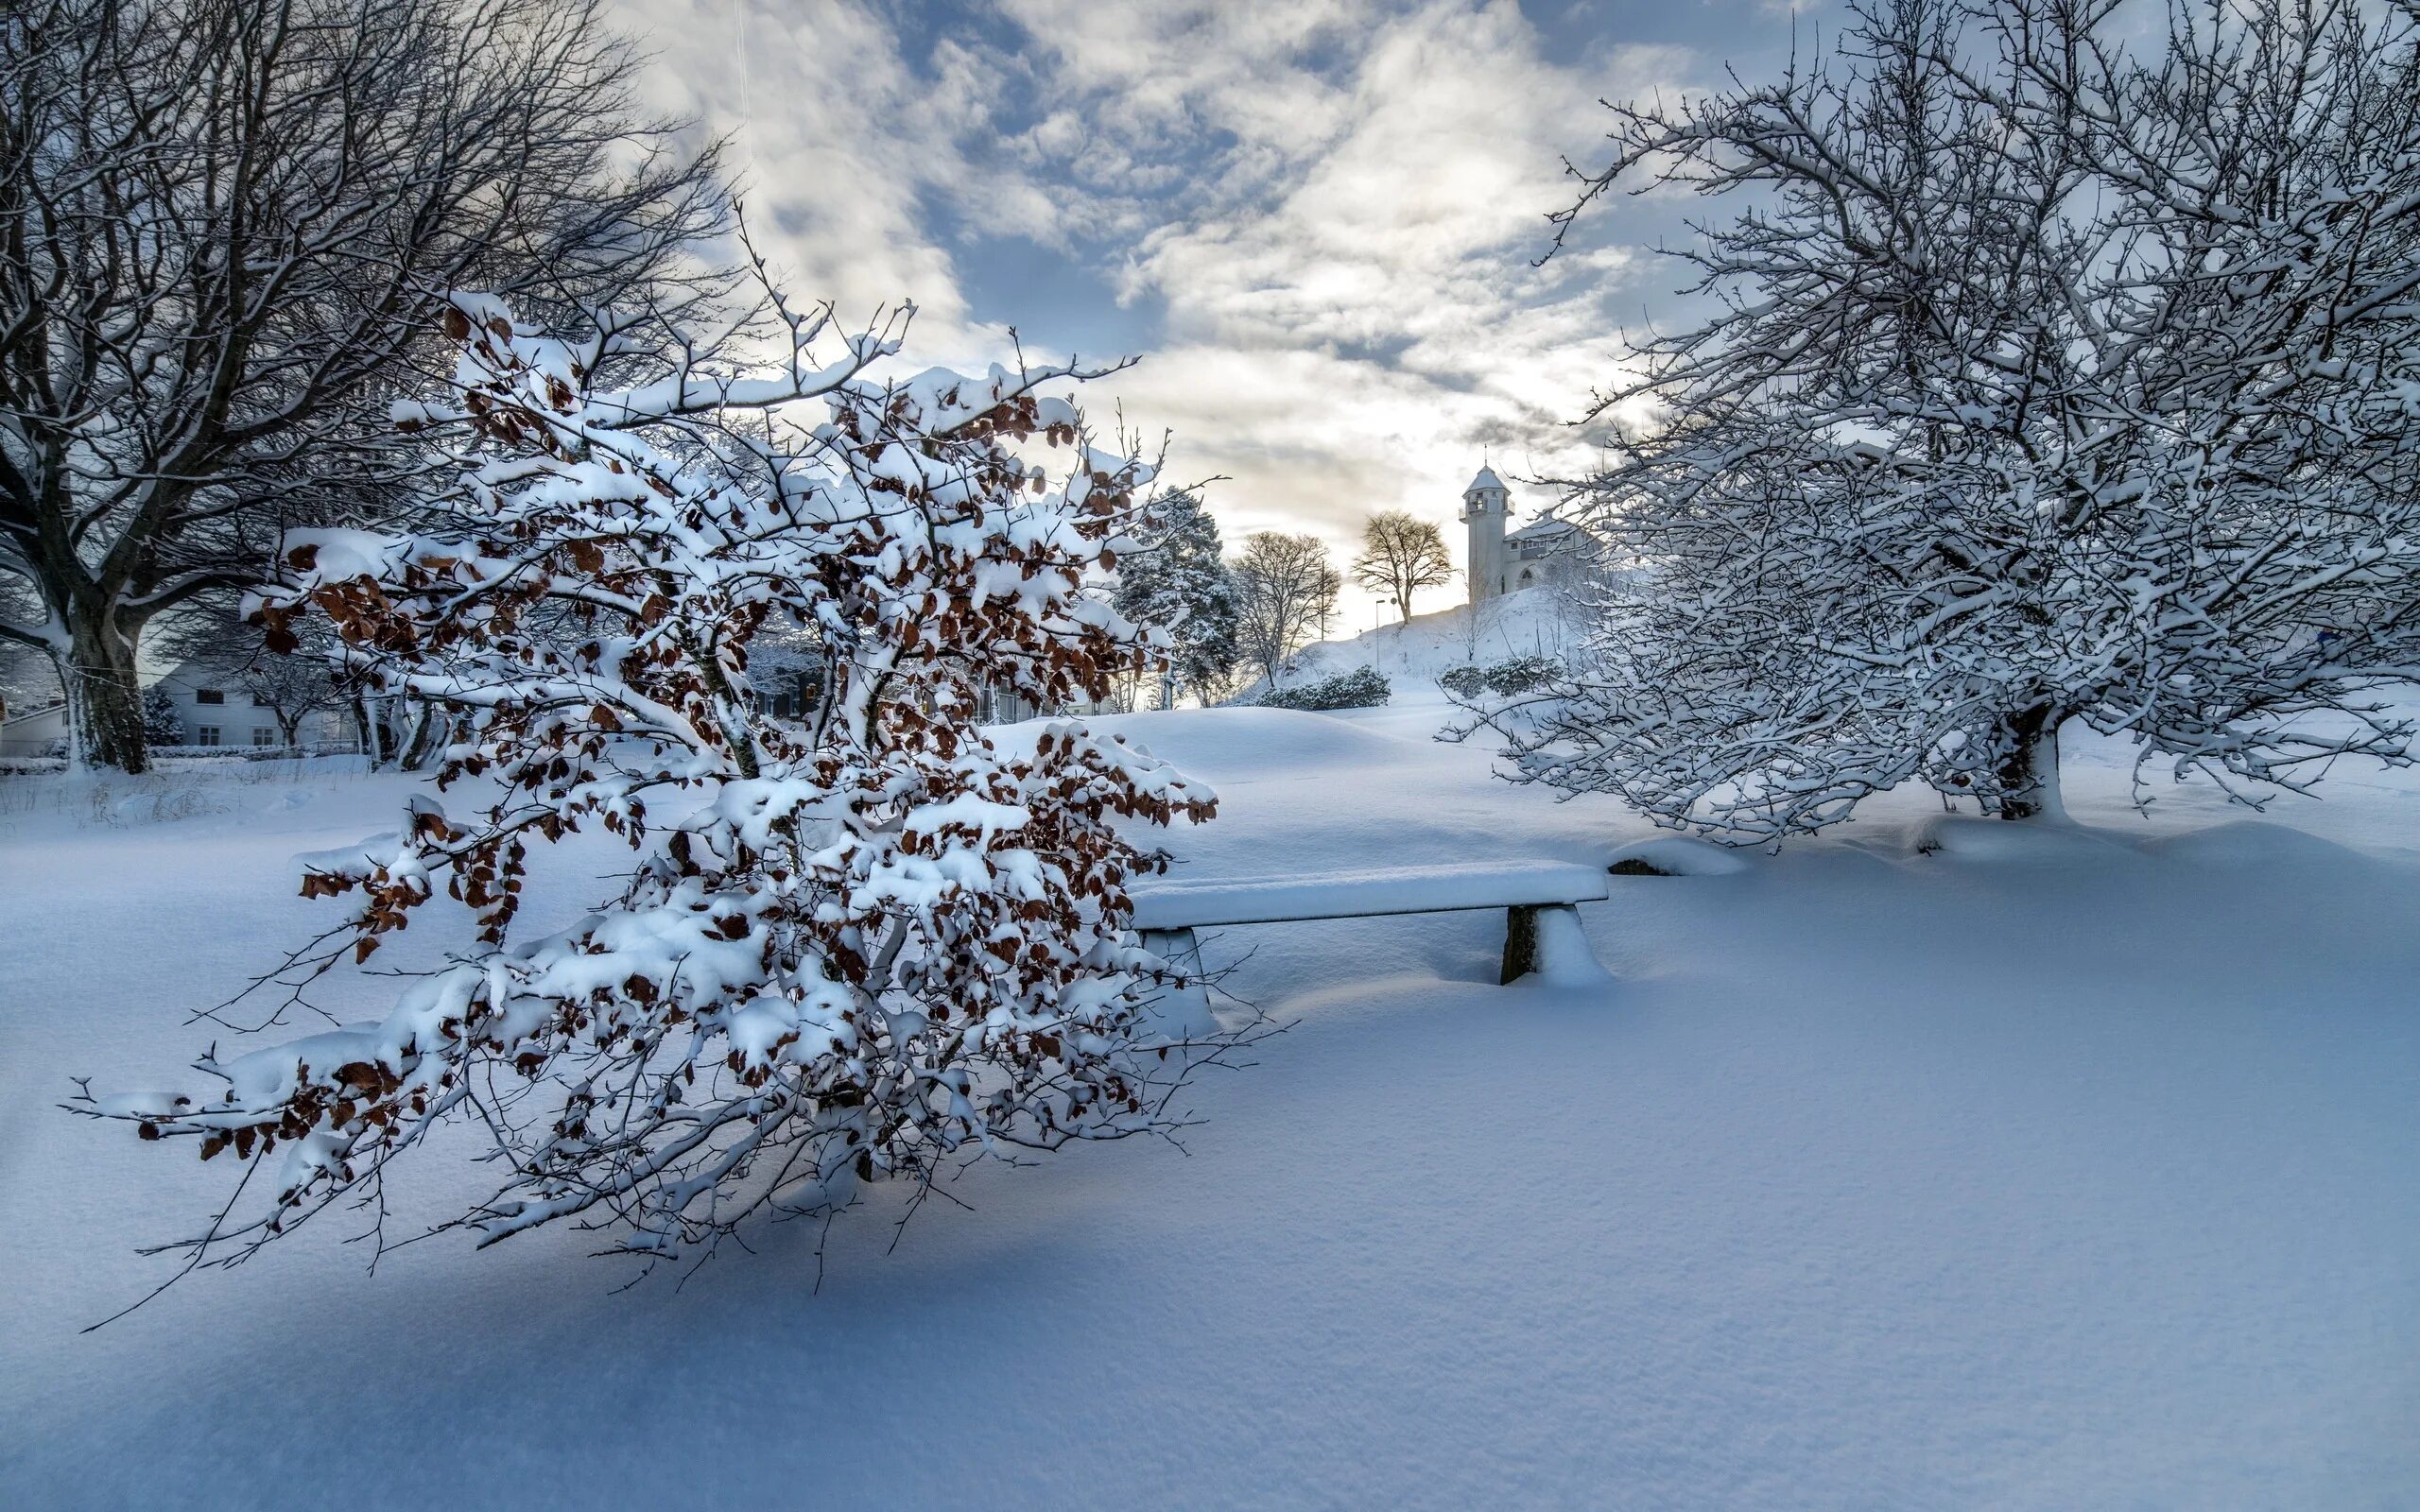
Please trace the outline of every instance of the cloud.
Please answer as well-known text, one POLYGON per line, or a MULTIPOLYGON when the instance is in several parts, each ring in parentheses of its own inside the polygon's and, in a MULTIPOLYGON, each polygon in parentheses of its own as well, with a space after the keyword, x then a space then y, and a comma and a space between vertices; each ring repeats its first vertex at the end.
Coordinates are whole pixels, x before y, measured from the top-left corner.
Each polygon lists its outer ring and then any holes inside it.
MULTIPOLYGON (((1632 262, 1628 250, 1595 248, 1571 264, 1531 265, 1547 242, 1547 213, 1569 201, 1560 153, 1594 128, 1593 95, 1612 73, 1640 77, 1669 55, 1603 56, 1590 67, 1554 63, 1513 5, 1435 4, 1364 20, 1356 55, 1322 77, 1312 129, 1272 143, 1263 160, 1292 154, 1267 174, 1235 174, 1203 204, 1144 233, 1120 274, 1120 289, 1163 301, 1169 344, 1119 387, 1132 415, 1171 417, 1181 447, 1236 479, 1218 498, 1221 515, 1248 527, 1290 521, 1345 545, 1371 508, 1404 507, 1448 524, 1482 452, 1522 472, 1571 472, 1583 463, 1589 439, 1571 426, 1619 360, 1601 280, 1632 262)), ((1248 144, 1266 120, 1256 113, 1237 123, 1204 117, 1248 144)))
POLYGON ((1639 297, 1644 258, 1602 233, 1539 269, 1551 213, 1572 198, 1560 160, 1597 142, 1596 97, 1683 83, 1697 55, 1670 44, 1549 43, 1512 0, 1308 0, 1285 6, 1192 0, 1103 6, 1089 0, 1006 0, 981 8, 622 0, 657 49, 664 103, 739 132, 757 225, 800 284, 855 313, 906 296, 918 301, 921 353, 955 362, 998 355, 1013 321, 1032 349, 1095 348, 1104 328, 1143 361, 1084 399, 1149 430, 1173 429, 1177 475, 1228 474, 1210 499, 1229 530, 1313 529, 1345 551, 1369 510, 1405 507, 1449 525, 1482 451, 1513 472, 1565 472, 1584 463, 1592 438, 1571 426, 1619 362, 1615 299, 1639 297))

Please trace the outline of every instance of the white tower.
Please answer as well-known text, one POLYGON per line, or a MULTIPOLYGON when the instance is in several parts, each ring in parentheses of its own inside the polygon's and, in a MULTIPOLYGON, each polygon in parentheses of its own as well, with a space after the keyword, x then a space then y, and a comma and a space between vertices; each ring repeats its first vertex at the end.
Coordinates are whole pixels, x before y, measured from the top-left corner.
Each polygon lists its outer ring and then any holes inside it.
POLYGON ((1489 467, 1483 467, 1463 493, 1462 521, 1467 524, 1468 541, 1466 576, 1470 602, 1475 605, 1504 592, 1506 554, 1505 541, 1510 491, 1489 467))

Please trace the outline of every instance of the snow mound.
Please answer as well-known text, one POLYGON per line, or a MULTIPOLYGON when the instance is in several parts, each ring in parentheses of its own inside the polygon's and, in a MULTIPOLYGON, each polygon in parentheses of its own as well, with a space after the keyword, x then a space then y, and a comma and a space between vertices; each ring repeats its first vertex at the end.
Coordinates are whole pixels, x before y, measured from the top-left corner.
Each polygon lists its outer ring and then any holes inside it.
POLYGON ((2280 823, 2256 820, 2232 820, 2147 841, 2142 848, 2148 853, 2194 867, 2314 866, 2335 868, 2362 862, 2360 854, 2333 842, 2280 823))
POLYGON ((1979 864, 2014 865, 2064 865, 2105 863, 2128 853, 2127 848, 2102 833, 2075 824, 2056 822, 2017 822, 1959 815, 1943 815, 1919 823, 1910 833, 1907 847, 1913 854, 1979 864))
POLYGON ((1748 869, 1749 862, 1735 850, 1686 837, 1664 836, 1633 842, 1620 847, 1608 857, 1608 869, 1622 870, 1625 863, 1636 863, 1659 874, 1673 876, 1718 876, 1737 874, 1748 869))

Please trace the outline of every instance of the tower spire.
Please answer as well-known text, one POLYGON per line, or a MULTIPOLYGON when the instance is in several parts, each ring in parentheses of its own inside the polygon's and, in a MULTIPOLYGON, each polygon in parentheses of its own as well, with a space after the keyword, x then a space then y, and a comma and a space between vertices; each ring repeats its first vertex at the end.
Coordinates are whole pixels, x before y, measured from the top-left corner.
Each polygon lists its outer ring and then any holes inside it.
POLYGON ((1510 492, 1495 472, 1483 451, 1483 466, 1464 492, 1461 517, 1467 527, 1466 578, 1470 602, 1475 605, 1502 593, 1505 586, 1505 537, 1510 492))

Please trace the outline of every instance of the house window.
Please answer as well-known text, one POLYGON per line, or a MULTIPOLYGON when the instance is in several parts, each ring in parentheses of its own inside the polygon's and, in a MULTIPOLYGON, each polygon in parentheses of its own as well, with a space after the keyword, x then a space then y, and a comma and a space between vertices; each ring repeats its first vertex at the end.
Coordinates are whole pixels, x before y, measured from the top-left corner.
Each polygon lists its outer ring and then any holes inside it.
POLYGON ((251 707, 257 708, 269 707, 269 701, 266 696, 257 692, 249 695, 249 702, 251 707))
POLYGON ((255 747, 268 747, 277 744, 277 730, 266 727, 255 727, 251 732, 251 745, 255 747))
POLYGON ((219 689, 202 688, 195 691, 195 702, 199 705, 221 705, 225 703, 225 692, 219 689))
POLYGON ((197 728, 195 744, 199 747, 214 747, 221 745, 221 727, 215 725, 201 725, 197 728))

